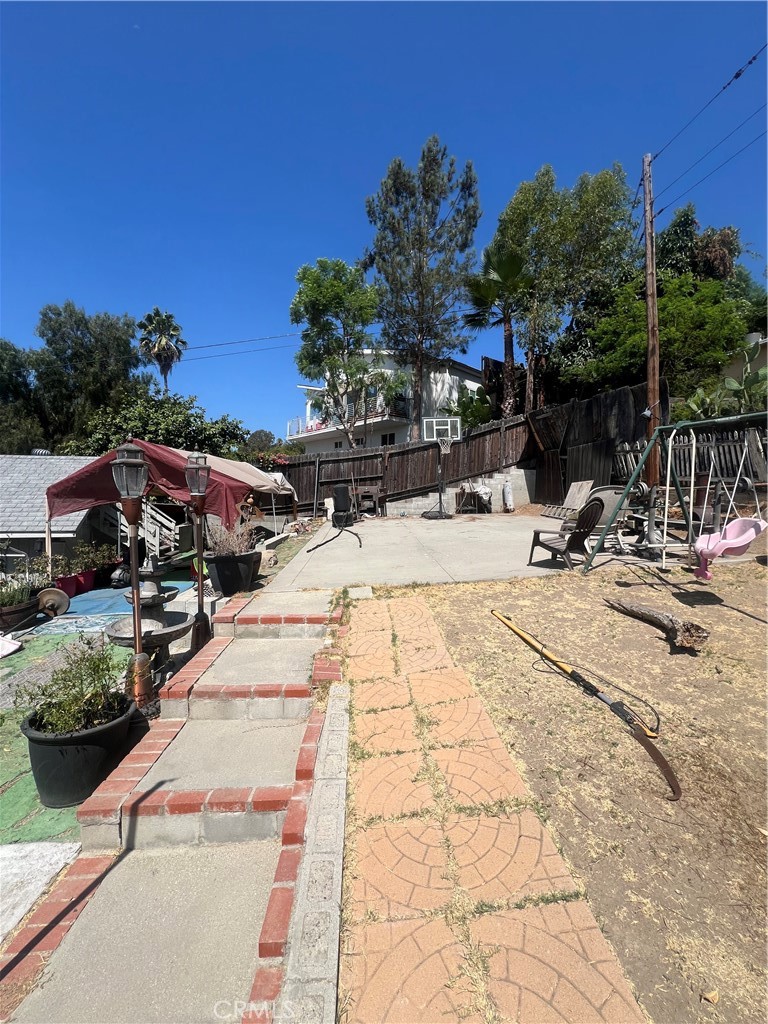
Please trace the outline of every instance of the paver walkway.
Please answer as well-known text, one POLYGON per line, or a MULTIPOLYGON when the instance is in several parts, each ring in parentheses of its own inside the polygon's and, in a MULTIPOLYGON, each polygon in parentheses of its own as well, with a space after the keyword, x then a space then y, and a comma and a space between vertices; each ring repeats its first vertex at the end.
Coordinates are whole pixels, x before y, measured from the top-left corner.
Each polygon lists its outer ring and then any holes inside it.
POLYGON ((347 677, 352 686, 350 807, 345 865, 345 926, 339 998, 339 1020, 345 1024, 515 1021, 524 1024, 551 1022, 630 1024, 645 1021, 620 966, 540 818, 539 811, 465 674, 455 668, 427 605, 416 597, 385 601, 362 601, 353 609, 346 643, 347 677))

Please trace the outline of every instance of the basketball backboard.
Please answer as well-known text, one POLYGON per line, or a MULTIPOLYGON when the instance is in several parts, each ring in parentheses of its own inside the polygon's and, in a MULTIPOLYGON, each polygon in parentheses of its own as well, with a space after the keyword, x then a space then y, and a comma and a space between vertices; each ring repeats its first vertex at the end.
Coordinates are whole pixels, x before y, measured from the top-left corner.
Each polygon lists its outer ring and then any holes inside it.
POLYGON ((422 421, 422 440, 427 441, 438 441, 442 439, 449 439, 453 441, 461 440, 461 418, 453 416, 444 416, 442 417, 424 417, 422 421))

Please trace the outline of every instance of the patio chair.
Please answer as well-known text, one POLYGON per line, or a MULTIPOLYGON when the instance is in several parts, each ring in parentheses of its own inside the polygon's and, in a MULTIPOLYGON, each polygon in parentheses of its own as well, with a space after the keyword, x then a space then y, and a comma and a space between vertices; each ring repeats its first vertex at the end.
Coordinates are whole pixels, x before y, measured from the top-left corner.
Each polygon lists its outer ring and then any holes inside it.
POLYGON ((560 557, 564 560, 569 570, 573 570, 574 566, 571 556, 574 551, 586 556, 588 540, 602 514, 604 506, 602 499, 595 498, 587 502, 579 511, 575 524, 568 530, 563 527, 557 532, 538 530, 534 531, 528 565, 532 563, 533 554, 536 547, 541 547, 550 552, 553 561, 560 557))

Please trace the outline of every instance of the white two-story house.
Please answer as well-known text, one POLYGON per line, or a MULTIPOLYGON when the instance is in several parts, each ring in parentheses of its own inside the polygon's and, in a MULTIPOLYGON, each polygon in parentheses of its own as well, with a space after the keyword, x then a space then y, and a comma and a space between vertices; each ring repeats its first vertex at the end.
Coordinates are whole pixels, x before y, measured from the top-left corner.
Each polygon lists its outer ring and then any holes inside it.
MULTIPOLYGON (((412 371, 407 367, 398 367, 390 354, 385 354, 379 368, 388 373, 404 372, 407 379, 405 389, 387 404, 375 388, 369 388, 364 415, 359 418, 354 429, 354 438, 357 446, 376 447, 403 443, 409 440, 412 415, 411 385, 412 371)), ((317 411, 318 400, 324 389, 320 386, 297 385, 305 394, 305 414, 288 421, 286 439, 303 443, 307 453, 311 454, 348 447, 346 436, 336 421, 317 411)), ((424 373, 421 418, 442 415, 445 408, 457 400, 460 385, 465 385, 471 394, 483 383, 481 370, 448 358, 424 373)))

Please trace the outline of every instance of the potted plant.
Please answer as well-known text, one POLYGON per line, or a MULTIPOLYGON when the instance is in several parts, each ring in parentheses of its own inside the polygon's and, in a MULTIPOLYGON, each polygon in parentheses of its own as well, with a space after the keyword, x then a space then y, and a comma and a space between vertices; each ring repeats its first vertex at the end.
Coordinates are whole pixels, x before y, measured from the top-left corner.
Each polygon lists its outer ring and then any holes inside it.
POLYGON ((18 577, 13 574, 0 578, 0 632, 5 632, 10 630, 19 623, 31 616, 38 604, 36 594, 38 589, 34 586, 30 577, 18 577))
POLYGON ((135 705, 130 701, 120 680, 121 671, 116 650, 101 638, 90 638, 81 633, 76 641, 65 649, 63 666, 53 672, 49 679, 18 687, 14 699, 16 707, 28 712, 20 727, 28 742, 31 768, 41 802, 48 807, 66 807, 81 803, 95 790, 111 768, 114 756, 124 744, 135 705))
POLYGON ((103 544, 95 547, 94 557, 96 569, 95 578, 95 588, 105 588, 109 587, 112 574, 120 560, 116 553, 113 545, 109 544, 103 544))
POLYGON ((55 586, 64 591, 70 599, 78 593, 78 581, 73 562, 65 556, 56 554, 51 557, 51 573, 55 586))
POLYGON ((75 546, 72 561, 72 566, 77 579, 77 593, 85 593, 93 589, 95 585, 97 556, 96 555, 96 545, 82 541, 78 541, 75 546))
POLYGON ((213 588, 224 596, 231 596, 237 592, 251 590, 253 577, 258 573, 262 553, 254 548, 252 538, 252 526, 247 523, 239 523, 231 527, 209 523, 207 530, 207 537, 209 549, 204 556, 213 588))

